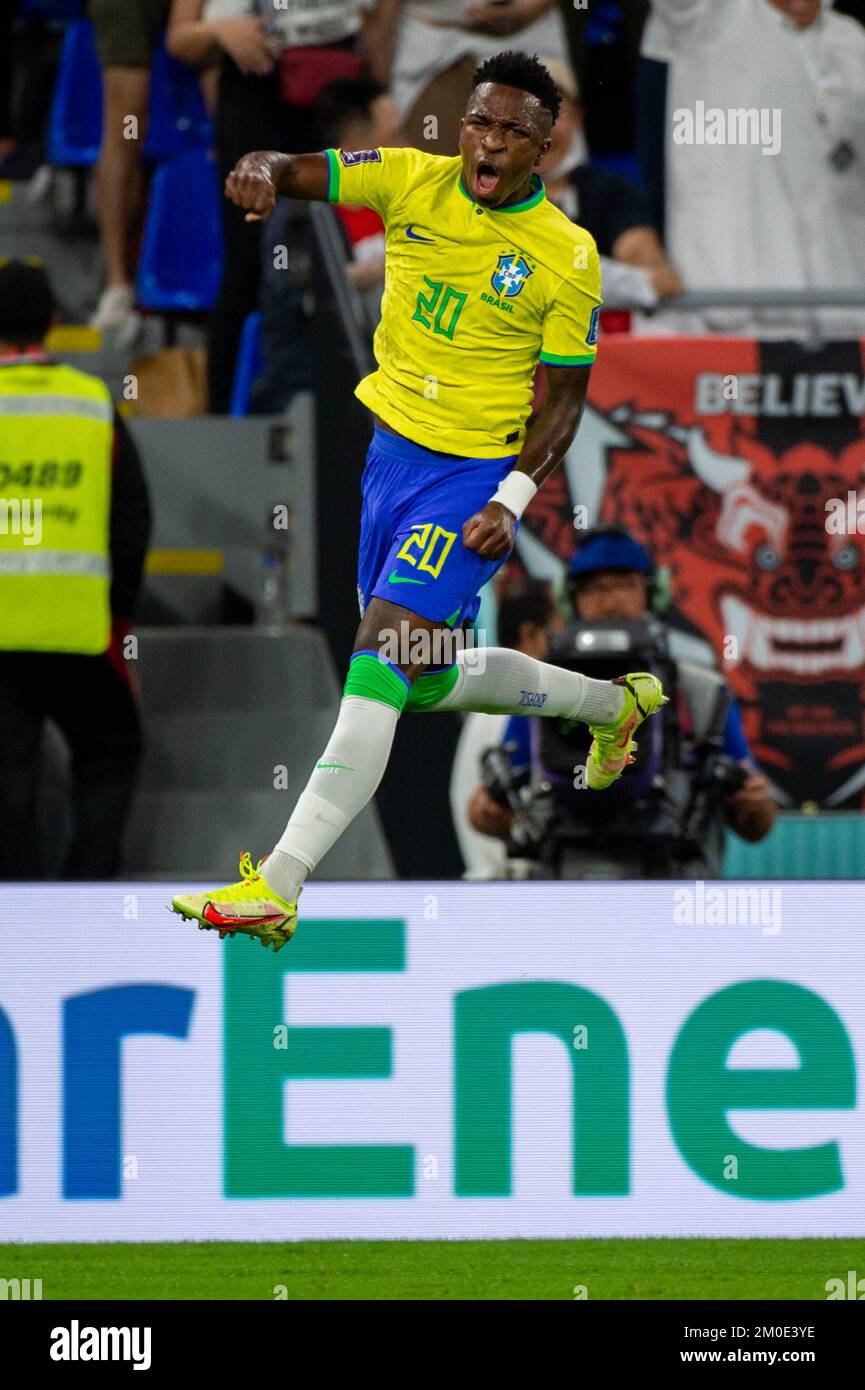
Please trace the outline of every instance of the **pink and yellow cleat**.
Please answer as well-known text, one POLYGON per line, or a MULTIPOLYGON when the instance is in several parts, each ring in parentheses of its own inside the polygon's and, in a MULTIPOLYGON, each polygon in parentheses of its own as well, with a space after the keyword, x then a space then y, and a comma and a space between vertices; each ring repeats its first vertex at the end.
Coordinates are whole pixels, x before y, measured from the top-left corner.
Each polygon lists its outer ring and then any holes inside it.
POLYGON ((649 673, 631 673, 612 682, 624 688, 625 699, 618 719, 611 725, 589 725, 593 740, 587 760, 587 786, 594 790, 605 790, 620 776, 625 767, 634 761, 633 756, 637 746, 632 735, 642 723, 668 701, 659 678, 649 673))
POLYGON ((200 929, 217 930, 221 939, 240 933, 259 940, 265 949, 271 945, 276 952, 292 938, 297 926, 297 903, 286 902, 270 889, 260 873, 264 858, 253 868, 250 852, 244 852, 240 859, 241 880, 237 883, 202 894, 179 895, 172 899, 171 908, 185 920, 196 919, 200 929))

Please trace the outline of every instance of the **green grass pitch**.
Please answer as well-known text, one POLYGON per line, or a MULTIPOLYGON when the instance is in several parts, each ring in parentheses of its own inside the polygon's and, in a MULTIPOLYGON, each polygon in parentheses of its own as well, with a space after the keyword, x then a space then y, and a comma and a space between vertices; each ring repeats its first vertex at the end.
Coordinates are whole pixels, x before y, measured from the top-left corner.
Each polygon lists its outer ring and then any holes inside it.
POLYGON ((826 1280, 846 1277, 849 1269, 865 1271, 865 1239, 611 1239, 589 1238, 574 1240, 433 1241, 345 1241, 249 1243, 239 1242, 0 1245, 0 1278, 42 1279, 43 1299, 340 1300, 574 1300, 577 1286, 584 1286, 589 1300, 826 1300, 826 1280))

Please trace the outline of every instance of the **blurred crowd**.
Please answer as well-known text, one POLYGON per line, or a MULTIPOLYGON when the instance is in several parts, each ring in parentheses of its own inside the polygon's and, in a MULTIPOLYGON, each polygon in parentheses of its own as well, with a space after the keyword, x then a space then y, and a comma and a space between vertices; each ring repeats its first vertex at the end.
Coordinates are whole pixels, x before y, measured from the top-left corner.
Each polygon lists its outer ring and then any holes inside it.
MULTIPOLYGON (((450 156, 457 150, 459 120, 475 65, 506 45, 537 53, 550 67, 564 100, 542 171, 550 198, 594 234, 604 261, 605 331, 737 331, 784 337, 799 329, 840 336, 861 331, 865 317, 855 305, 809 315, 785 309, 704 306, 699 313, 657 312, 678 291, 860 290, 865 282, 865 33, 855 0, 610 0, 577 7, 566 0, 95 0, 1 0, 0 22, 0 178, 25 178, 44 166, 52 80, 43 59, 49 31, 87 16, 103 76, 102 135, 94 179, 105 283, 92 313, 92 325, 127 345, 139 326, 135 277, 152 164, 144 157, 154 64, 166 56, 197 77, 212 124, 212 146, 220 183, 241 155, 255 148, 302 152, 337 144, 348 148, 405 143, 450 156)), ((284 207, 268 228, 247 224, 238 208, 221 201, 222 274, 207 321, 208 407, 213 414, 229 411, 244 326, 255 311, 263 311, 264 368, 249 408, 262 414, 281 409, 308 384, 310 232, 306 208, 284 207), (274 275, 275 246, 290 250, 274 275)), ((382 227, 369 209, 339 211, 353 286, 373 297, 383 275, 382 227)))

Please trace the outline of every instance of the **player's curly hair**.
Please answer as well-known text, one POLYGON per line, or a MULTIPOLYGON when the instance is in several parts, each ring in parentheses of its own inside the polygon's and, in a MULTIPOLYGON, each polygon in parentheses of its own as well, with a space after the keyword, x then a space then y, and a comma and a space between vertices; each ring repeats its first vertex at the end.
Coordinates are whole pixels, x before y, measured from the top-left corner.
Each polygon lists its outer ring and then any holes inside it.
POLYGON ((549 110, 554 124, 558 116, 561 102, 560 93, 552 76, 537 56, 518 51, 506 50, 496 54, 481 64, 474 72, 470 86, 471 92, 482 83, 492 82, 510 86, 526 91, 535 96, 544 108, 549 110))

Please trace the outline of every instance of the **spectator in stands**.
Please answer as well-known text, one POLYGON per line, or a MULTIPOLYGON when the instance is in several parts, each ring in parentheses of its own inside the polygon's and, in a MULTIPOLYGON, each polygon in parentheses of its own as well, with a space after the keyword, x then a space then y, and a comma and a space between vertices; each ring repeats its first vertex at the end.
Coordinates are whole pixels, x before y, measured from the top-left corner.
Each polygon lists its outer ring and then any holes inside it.
POLYGON ((583 112, 572 72, 561 61, 550 60, 546 63, 562 96, 560 112, 551 132, 551 147, 539 165, 548 198, 593 235, 601 255, 605 305, 614 308, 616 301, 651 308, 660 297, 680 292, 683 284, 669 263, 660 240, 651 224, 643 195, 623 175, 591 166, 583 128, 583 112))
POLYGON ((22 0, 0 0, 0 180, 28 181, 38 169, 43 157, 44 130, 50 107, 56 75, 57 39, 50 31, 50 4, 43 9, 22 0))
MULTIPOLYGON (((665 131, 665 235, 670 258, 689 289, 861 289, 865 281, 865 31, 856 20, 838 14, 820 0, 654 0, 642 47, 645 57, 669 63, 665 131)), ((828 309, 816 314, 791 311, 711 311, 687 319, 671 314, 667 325, 674 331, 724 328, 784 337, 797 328, 817 327, 825 335, 863 332, 863 311, 828 309)))
MULTIPOLYGON (((504 842, 512 821, 512 813, 492 799, 481 784, 481 759, 485 750, 503 743, 507 727, 527 724, 527 716, 470 713, 466 715, 454 757, 450 783, 451 812, 466 871, 464 877, 471 879, 505 878, 506 855, 504 842)), ((548 582, 531 578, 515 581, 501 601, 498 613, 498 643, 542 661, 546 660, 550 649, 550 633, 564 626, 548 582)))
POLYGON ((43 344, 57 311, 46 272, 37 265, 13 260, 0 267, 0 415, 3 425, 3 461, 0 465, 0 879, 38 879, 41 875, 38 793, 40 740, 46 719, 58 726, 71 749, 72 831, 63 876, 74 879, 108 879, 116 873, 141 747, 139 715, 123 644, 128 635, 142 575, 150 525, 148 493, 136 448, 100 380, 51 359, 43 344))
MULTIPOLYGON (((603 0, 600 5, 588 4, 579 5, 572 0, 558 0, 567 36, 570 59, 579 86, 585 92, 593 63, 592 45, 586 45, 586 37, 592 23, 599 19, 600 25, 606 28, 606 11, 618 9, 624 36, 627 44, 629 63, 632 68, 638 63, 640 42, 649 6, 650 0, 603 0)), ((622 93, 608 93, 609 101, 622 101, 622 93)))
POLYGON ((4 163, 13 152, 16 144, 13 133, 12 106, 13 84, 13 27, 19 0, 0 0, 0 174, 2 174, 4 163))
MULTIPOLYGON (((276 8, 270 0, 172 0, 167 44, 171 54, 194 67, 221 64, 216 130, 217 155, 222 176, 226 177, 241 156, 254 149, 271 148, 308 152, 321 148, 321 137, 314 118, 314 103, 322 87, 331 79, 359 75, 363 67, 362 49, 370 51, 376 32, 378 0, 333 0, 324 7, 311 0, 297 0, 290 9, 276 8)), ((224 198, 222 208, 226 271, 208 329, 209 402, 212 413, 228 412, 239 342, 245 318, 259 306, 262 245, 261 224, 246 222, 243 211, 224 198)))
MULTIPOLYGON (((465 109, 471 78, 477 65, 501 50, 504 36, 513 48, 536 54, 544 63, 550 58, 564 59, 567 40, 557 0, 501 0, 497 3, 477 3, 473 0, 403 0, 395 39, 391 89, 401 115, 406 143, 433 153, 455 155, 458 149, 460 118, 465 109)), ((395 6, 390 6, 386 18, 396 25, 395 6)))
MULTIPOLYGON (((333 82, 323 89, 319 97, 318 110, 324 140, 327 146, 353 150, 404 145, 396 104, 383 85, 371 77, 333 82)), ((381 286, 384 278, 385 252, 384 224, 373 208, 338 206, 335 210, 344 228, 353 258, 347 269, 347 275, 355 287, 362 291, 381 286)))
POLYGON ((118 342, 128 346, 141 323, 135 311, 134 270, 130 249, 144 208, 144 176, 140 158, 148 116, 150 65, 169 12, 170 0, 89 0, 89 14, 95 28, 97 49, 103 72, 104 101, 102 146, 97 171, 97 196, 101 243, 106 265, 106 285, 90 323, 93 328, 118 334, 118 342))

